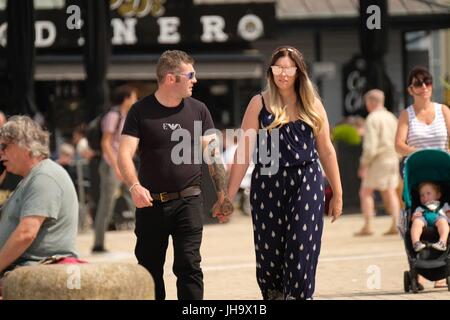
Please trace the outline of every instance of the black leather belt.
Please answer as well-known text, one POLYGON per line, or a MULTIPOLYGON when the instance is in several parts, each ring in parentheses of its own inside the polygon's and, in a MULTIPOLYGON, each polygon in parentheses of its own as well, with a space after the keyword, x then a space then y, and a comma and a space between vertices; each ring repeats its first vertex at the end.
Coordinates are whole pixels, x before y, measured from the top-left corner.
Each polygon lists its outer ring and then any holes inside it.
POLYGON ((179 192, 169 192, 155 193, 151 193, 151 197, 152 197, 154 201, 158 201, 162 203, 169 201, 192 196, 196 196, 201 194, 201 190, 200 187, 196 186, 191 186, 179 192))

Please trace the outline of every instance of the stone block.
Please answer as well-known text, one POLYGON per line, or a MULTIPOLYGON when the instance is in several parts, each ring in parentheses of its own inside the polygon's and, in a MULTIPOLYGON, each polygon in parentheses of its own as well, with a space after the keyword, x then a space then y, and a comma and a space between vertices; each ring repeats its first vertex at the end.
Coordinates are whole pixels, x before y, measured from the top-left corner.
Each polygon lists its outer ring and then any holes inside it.
POLYGON ((137 264, 117 263, 88 263, 86 264, 61 264, 26 266, 17 268, 11 272, 4 278, 3 287, 3 299, 8 300, 154 300, 154 280, 145 268, 137 264))

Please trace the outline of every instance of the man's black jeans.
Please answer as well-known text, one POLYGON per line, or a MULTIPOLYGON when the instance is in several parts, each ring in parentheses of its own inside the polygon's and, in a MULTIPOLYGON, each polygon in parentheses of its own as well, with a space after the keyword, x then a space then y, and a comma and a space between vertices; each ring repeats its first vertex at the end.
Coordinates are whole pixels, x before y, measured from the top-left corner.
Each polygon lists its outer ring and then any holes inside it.
POLYGON ((200 249, 202 237, 203 223, 202 216, 203 212, 202 195, 169 201, 165 203, 154 201, 152 207, 136 209, 136 224, 135 233, 137 237, 135 252, 138 262, 148 270, 152 276, 155 284, 155 294, 156 300, 164 300, 166 295, 163 277, 163 271, 169 235, 171 234, 174 248, 174 258, 173 271, 177 278, 177 294, 179 300, 203 300, 203 275, 200 265, 201 260, 200 249))

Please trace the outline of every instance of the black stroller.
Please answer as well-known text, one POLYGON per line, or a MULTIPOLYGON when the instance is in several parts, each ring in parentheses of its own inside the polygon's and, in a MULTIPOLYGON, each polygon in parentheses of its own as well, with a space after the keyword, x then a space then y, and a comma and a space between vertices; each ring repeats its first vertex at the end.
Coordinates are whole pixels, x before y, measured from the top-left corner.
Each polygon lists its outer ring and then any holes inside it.
POLYGON ((404 291, 416 293, 424 288, 418 282, 418 274, 429 280, 434 281, 445 278, 447 281, 447 286, 450 282, 450 266, 449 247, 450 241, 447 240, 447 251, 438 251, 432 248, 431 244, 439 240, 439 235, 436 227, 426 227, 423 232, 421 237, 421 241, 426 244, 426 248, 416 253, 413 249, 410 232, 411 226, 411 219, 414 209, 418 207, 420 203, 420 199, 418 191, 418 186, 421 182, 430 181, 434 182, 440 185, 442 195, 440 201, 450 203, 450 154, 443 151, 432 149, 418 151, 412 154, 406 159, 404 169, 404 180, 403 199, 405 203, 405 209, 402 213, 400 228, 404 241, 410 270, 404 272, 404 291))

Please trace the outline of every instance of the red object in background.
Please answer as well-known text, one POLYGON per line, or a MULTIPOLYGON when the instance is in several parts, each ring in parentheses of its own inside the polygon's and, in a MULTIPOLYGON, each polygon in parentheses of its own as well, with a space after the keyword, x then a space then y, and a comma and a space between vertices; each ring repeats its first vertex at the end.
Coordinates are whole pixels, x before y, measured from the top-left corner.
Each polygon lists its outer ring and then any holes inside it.
POLYGON ((81 260, 77 258, 71 257, 65 257, 55 263, 58 264, 80 264, 87 263, 87 261, 81 260))
POLYGON ((324 214, 327 215, 328 215, 329 205, 331 198, 333 194, 333 192, 331 186, 329 184, 325 184, 325 209, 324 214))

